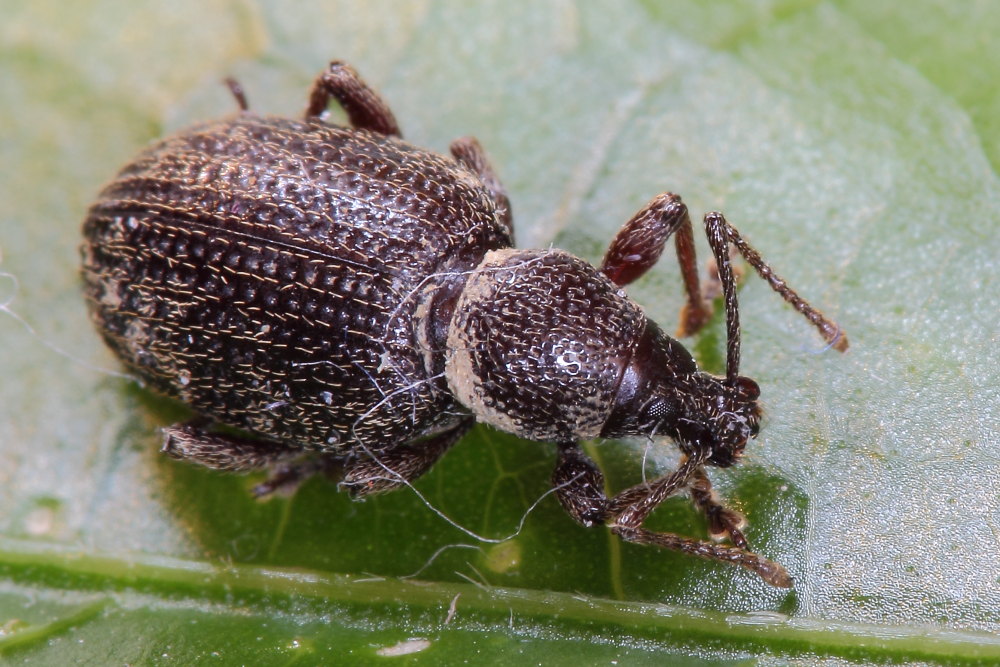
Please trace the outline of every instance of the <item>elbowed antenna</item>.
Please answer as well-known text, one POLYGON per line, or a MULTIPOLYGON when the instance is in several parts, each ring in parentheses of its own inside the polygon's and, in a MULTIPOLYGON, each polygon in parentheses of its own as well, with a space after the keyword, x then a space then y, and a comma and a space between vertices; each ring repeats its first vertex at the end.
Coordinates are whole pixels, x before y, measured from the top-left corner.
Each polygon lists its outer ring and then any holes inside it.
POLYGON ((740 355, 740 327, 736 288, 729 252, 729 243, 733 244, 744 258, 769 285, 776 292, 816 327, 824 338, 834 349, 844 353, 848 347, 848 339, 842 329, 803 299, 776 274, 760 255, 719 212, 712 212, 705 215, 704 223, 708 240, 716 260, 725 302, 727 334, 726 384, 734 387, 738 386, 740 355))

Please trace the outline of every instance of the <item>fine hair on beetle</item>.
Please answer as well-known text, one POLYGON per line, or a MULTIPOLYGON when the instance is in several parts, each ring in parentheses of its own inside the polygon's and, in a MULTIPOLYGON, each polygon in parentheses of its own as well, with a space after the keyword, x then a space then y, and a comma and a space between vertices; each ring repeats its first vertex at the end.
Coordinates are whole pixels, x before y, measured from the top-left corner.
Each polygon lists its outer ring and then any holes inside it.
POLYGON ((705 214, 704 227, 716 266, 710 287, 699 278, 691 217, 680 196, 664 191, 623 224, 597 267, 560 249, 516 248, 510 201, 482 146, 471 136, 454 140, 446 156, 403 141, 398 122, 386 102, 347 64, 335 60, 315 79, 302 119, 257 115, 239 83, 227 81, 240 110, 229 117, 197 124, 162 139, 139 154, 102 190, 83 223, 82 270, 85 296, 98 331, 126 368, 156 391, 185 403, 197 416, 164 429, 163 451, 174 458, 229 472, 270 471, 252 493, 260 497, 294 489, 310 476, 322 473, 357 499, 406 486, 412 486, 478 422, 556 448, 551 490, 572 520, 585 527, 603 524, 620 539, 741 566, 775 587, 790 587, 793 580, 783 566, 753 551, 743 531, 746 521, 715 494, 707 470, 734 466, 760 430, 760 387, 740 372, 740 323, 732 252, 740 255, 786 303, 812 323, 830 346, 842 352, 849 346, 842 329, 799 296, 719 212, 705 214), (702 372, 683 345, 665 333, 624 290, 655 265, 672 237, 686 296, 676 337, 695 335, 709 321, 714 293, 721 291, 726 321, 726 368, 724 377, 702 372), (670 439, 681 451, 676 469, 658 477, 641 483, 607 496, 602 472, 580 445, 585 441, 631 437, 670 439), (685 493, 707 521, 711 541, 646 529, 645 520, 666 498, 685 493), (325 111, 333 100, 345 110, 347 126, 327 123, 325 111))

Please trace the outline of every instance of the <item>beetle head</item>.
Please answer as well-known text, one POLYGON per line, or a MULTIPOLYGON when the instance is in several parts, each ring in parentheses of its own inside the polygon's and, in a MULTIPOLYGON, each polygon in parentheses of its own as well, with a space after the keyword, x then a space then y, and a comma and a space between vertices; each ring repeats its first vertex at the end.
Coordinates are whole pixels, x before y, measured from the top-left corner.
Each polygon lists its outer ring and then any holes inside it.
POLYGON ((739 377, 735 386, 730 386, 719 378, 705 374, 699 374, 693 378, 693 389, 681 395, 682 408, 681 414, 667 432, 674 437, 685 452, 709 451, 707 462, 722 467, 729 467, 739 460, 749 439, 757 437, 762 411, 757 400, 759 396, 759 387, 751 378, 739 377))
POLYGON ((615 405, 602 433, 606 437, 667 435, 676 441, 685 453, 705 452, 708 463, 722 467, 731 466, 739 460, 749 439, 758 435, 761 415, 758 384, 749 378, 737 376, 733 382, 699 371, 687 350, 650 322, 623 374, 615 405))

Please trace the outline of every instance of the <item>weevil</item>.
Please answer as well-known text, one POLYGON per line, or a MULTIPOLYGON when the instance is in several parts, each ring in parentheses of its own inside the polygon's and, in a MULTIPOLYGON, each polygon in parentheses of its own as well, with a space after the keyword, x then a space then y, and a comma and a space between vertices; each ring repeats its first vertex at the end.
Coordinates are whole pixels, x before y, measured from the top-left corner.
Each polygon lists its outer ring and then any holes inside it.
POLYGON ((82 274, 90 311, 104 339, 130 370, 153 388, 190 406, 197 418, 165 429, 164 451, 173 457, 227 471, 273 470, 255 492, 262 496, 323 471, 357 497, 398 488, 425 473, 477 421, 522 437, 556 444, 557 460, 552 480, 556 496, 571 517, 583 526, 604 525, 622 539, 741 565, 777 587, 792 585, 785 568, 751 551, 743 533, 744 519, 714 494, 705 467, 734 465, 760 427, 759 385, 740 374, 740 329, 732 247, 837 350, 848 348, 845 333, 786 285, 720 212, 703 218, 724 298, 727 344, 725 377, 700 372, 689 352, 651 320, 623 289, 654 266, 672 235, 686 292, 678 335, 695 334, 712 312, 699 283, 691 218, 679 195, 657 195, 619 230, 598 267, 559 249, 516 249, 509 198, 479 143, 469 136, 452 142, 449 157, 405 143, 390 107, 348 65, 334 61, 315 81, 302 120, 254 114, 238 84, 230 84, 241 110, 232 117, 193 126, 156 143, 120 171, 90 209, 83 227, 82 274), (602 473, 580 448, 581 440, 666 435, 678 444, 683 460, 675 471, 607 497, 602 473), (664 498, 687 491, 719 544, 648 530, 642 524, 664 498), (348 127, 323 120, 332 99, 346 111, 348 127))

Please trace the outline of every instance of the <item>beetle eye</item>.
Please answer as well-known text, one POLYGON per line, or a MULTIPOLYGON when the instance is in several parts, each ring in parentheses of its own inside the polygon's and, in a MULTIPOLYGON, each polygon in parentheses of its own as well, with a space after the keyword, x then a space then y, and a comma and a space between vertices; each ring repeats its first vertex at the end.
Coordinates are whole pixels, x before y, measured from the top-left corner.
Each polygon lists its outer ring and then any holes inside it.
POLYGON ((753 380, 747 377, 741 376, 737 378, 735 387, 741 398, 751 401, 756 400, 760 395, 760 389, 758 384, 753 380))
POLYGON ((664 420, 664 419, 668 413, 667 405, 661 400, 655 400, 645 406, 645 415, 647 420, 652 423, 658 423, 664 420))

